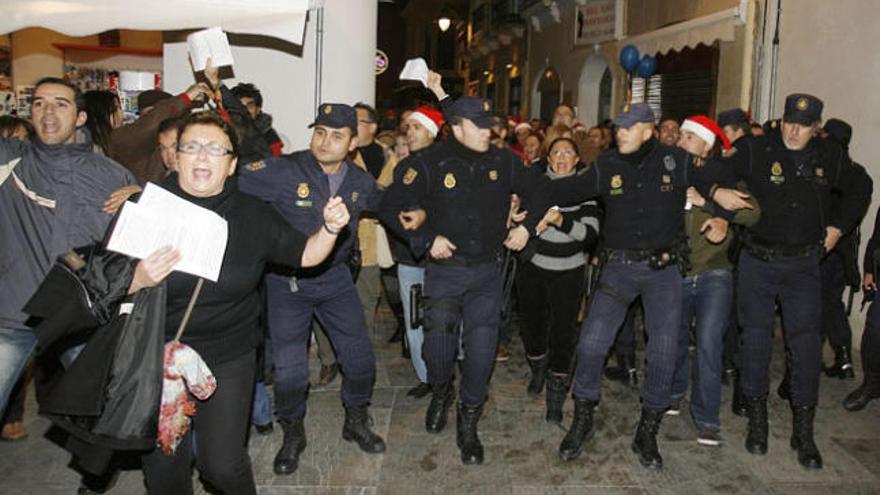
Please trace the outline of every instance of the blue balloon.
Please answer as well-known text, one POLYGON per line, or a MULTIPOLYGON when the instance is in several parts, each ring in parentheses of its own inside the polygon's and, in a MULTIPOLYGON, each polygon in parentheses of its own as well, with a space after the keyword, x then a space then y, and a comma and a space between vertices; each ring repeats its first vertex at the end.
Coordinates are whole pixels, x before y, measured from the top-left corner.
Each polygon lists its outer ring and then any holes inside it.
POLYGON ((653 75, 657 67, 657 62, 656 58, 648 55, 644 55, 638 64, 637 72, 639 76, 646 79, 653 75))
POLYGON ((628 72, 632 72, 636 68, 639 63, 639 52, 637 47, 631 44, 624 46, 620 53, 620 62, 623 68, 628 72))

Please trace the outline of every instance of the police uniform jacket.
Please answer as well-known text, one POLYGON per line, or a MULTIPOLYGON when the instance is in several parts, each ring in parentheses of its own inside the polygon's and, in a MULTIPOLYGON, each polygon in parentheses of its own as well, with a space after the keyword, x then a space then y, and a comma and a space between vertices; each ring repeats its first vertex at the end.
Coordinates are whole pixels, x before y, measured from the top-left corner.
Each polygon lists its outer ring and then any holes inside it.
MULTIPOLYGON (((329 180, 312 153, 307 149, 292 154, 253 163, 241 168, 239 183, 241 191, 258 197, 272 204, 294 228, 310 236, 323 226, 323 208, 331 196, 329 180)), ((376 211, 381 198, 381 193, 373 176, 346 159, 340 172, 346 174, 335 195, 342 198, 351 216, 348 226, 341 232, 332 252, 324 262, 317 267, 302 270, 297 276, 310 276, 317 275, 338 264, 347 262, 357 237, 358 219, 362 211, 376 211)))
POLYGON ((762 209, 761 219, 749 231, 746 241, 768 247, 796 247, 818 245, 825 239, 827 226, 835 226, 845 234, 853 229, 864 215, 871 192, 871 183, 862 180, 860 172, 843 149, 831 140, 812 138, 803 150, 793 151, 786 148, 779 132, 773 132, 766 136, 757 136, 747 140, 737 140, 734 152, 727 157, 738 177, 747 182, 749 190, 756 198, 762 209), (832 191, 839 193, 839 198, 832 202, 832 191))
MULTIPOLYGON (((713 186, 728 186, 732 177, 720 161, 713 159, 705 160, 692 156, 682 149, 664 145, 652 138, 632 154, 621 154, 616 148, 601 152, 594 163, 579 172, 575 177, 557 180, 551 183, 551 196, 560 206, 583 202, 586 198, 602 197, 605 207, 605 219, 603 225, 603 247, 608 249, 651 250, 673 248, 682 237, 687 188, 692 185, 706 198, 711 197, 710 193, 713 186)), ((717 215, 729 220, 733 214, 717 207, 717 215)))
POLYGON ((549 179, 538 171, 524 167, 520 159, 512 152, 491 147, 487 152, 477 152, 465 147, 453 137, 413 155, 408 164, 401 164, 402 174, 401 183, 406 193, 402 204, 412 207, 417 205, 427 212, 427 220, 415 233, 403 231, 398 222, 389 220, 401 210, 383 206, 383 214, 387 225, 409 240, 415 256, 422 256, 430 247, 437 234, 448 238, 456 247, 452 258, 442 262, 456 264, 471 264, 495 260, 501 250, 508 231, 506 224, 509 212, 511 192, 522 196, 523 208, 532 212, 523 223, 531 233, 550 204, 546 196, 546 189, 549 179))

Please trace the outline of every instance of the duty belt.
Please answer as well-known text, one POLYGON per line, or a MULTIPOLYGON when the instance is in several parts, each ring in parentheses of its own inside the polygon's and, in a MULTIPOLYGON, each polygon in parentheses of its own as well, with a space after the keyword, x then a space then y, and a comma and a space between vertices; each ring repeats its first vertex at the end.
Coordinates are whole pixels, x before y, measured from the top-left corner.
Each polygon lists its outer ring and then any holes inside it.
POLYGON ((674 248, 659 248, 655 249, 607 249, 603 250, 603 257, 605 261, 642 262, 647 262, 651 268, 657 269, 661 269, 671 264, 679 263, 679 253, 674 248))
POLYGON ((821 253, 823 246, 819 244, 793 245, 785 245, 764 243, 752 237, 745 240, 745 248, 752 257, 764 261, 769 261, 775 258, 786 257, 804 257, 821 253))

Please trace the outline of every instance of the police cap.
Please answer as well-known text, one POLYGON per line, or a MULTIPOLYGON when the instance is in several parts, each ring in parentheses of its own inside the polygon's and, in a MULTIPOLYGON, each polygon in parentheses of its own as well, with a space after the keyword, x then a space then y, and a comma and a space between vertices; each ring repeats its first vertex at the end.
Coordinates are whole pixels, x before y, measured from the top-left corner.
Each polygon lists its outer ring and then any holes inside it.
POLYGON ((487 129, 493 127, 495 122, 492 112, 492 104, 490 100, 481 98, 474 96, 462 96, 452 103, 446 110, 447 115, 450 119, 455 118, 465 118, 472 121, 477 127, 487 129))
POLYGON ((750 119, 747 113, 743 110, 739 108, 734 108, 732 109, 726 110, 718 114, 717 123, 721 128, 731 125, 742 124, 747 126, 750 125, 750 119))
POLYGON ((650 106, 646 103, 625 103, 618 114, 613 121, 615 126, 623 128, 628 128, 638 123, 655 123, 655 115, 650 106))
POLYGON ((796 93, 790 95, 786 98, 783 119, 786 122, 809 126, 821 120, 821 114, 823 107, 823 101, 816 97, 808 94, 800 94, 796 93))
POLYGON ((336 103, 324 103, 319 106, 317 115, 313 123, 308 126, 311 128, 320 125, 335 129, 342 128, 350 128, 353 134, 357 133, 357 114, 353 107, 346 104, 336 103))

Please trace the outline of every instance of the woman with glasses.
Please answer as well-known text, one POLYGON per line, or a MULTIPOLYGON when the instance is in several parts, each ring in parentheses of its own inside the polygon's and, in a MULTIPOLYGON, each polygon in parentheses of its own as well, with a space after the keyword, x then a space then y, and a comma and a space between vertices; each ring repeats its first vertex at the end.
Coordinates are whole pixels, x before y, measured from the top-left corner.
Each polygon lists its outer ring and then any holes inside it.
MULTIPOLYGON (((538 226, 538 231, 545 229, 534 242, 534 250, 523 256, 528 260, 522 263, 516 278, 523 325, 521 331, 528 362, 532 372, 527 391, 530 396, 539 396, 546 382, 546 421, 562 423, 562 408, 565 398, 575 342, 575 329, 585 276, 585 245, 594 244, 598 236, 599 221, 597 204, 593 201, 570 207, 553 207, 547 211, 538 226)), ((569 137, 561 137, 554 140, 548 148, 548 164, 547 175, 554 180, 574 175, 579 165, 579 153, 576 143, 569 137)))
MULTIPOLYGON (((214 114, 205 112, 188 117, 181 126, 178 150, 177 172, 170 175, 159 185, 177 196, 216 213, 228 221, 228 239, 218 282, 204 282, 180 341, 196 351, 210 368, 217 381, 216 392, 206 400, 197 402, 192 428, 170 456, 158 448, 143 457, 143 467, 148 492, 152 494, 192 493, 191 464, 195 460, 203 478, 223 493, 254 494, 256 490, 246 443, 257 362, 255 352, 262 334, 257 324, 261 305, 257 292, 266 262, 298 267, 316 266, 331 252, 340 230, 348 224, 349 212, 339 197, 331 198, 323 208, 324 225, 309 236, 293 229, 271 206, 239 191, 233 174, 237 163, 238 143, 232 126, 214 114)), ((138 262, 129 293, 165 282, 167 291, 166 340, 173 340, 199 278, 183 272, 172 272, 180 255, 170 247, 165 247, 138 262)))

